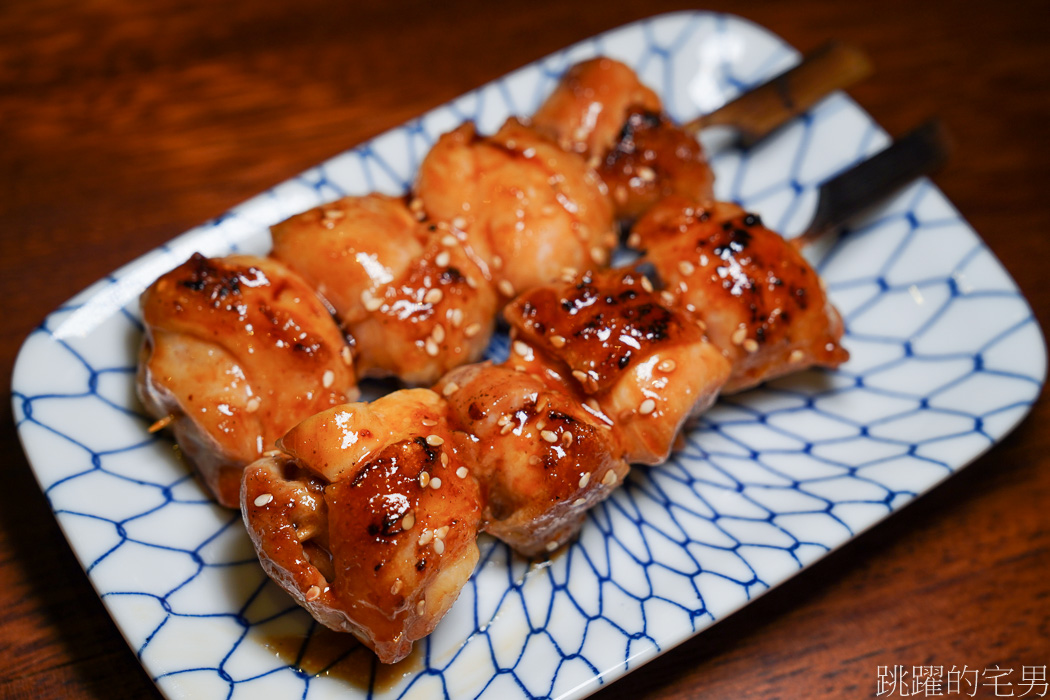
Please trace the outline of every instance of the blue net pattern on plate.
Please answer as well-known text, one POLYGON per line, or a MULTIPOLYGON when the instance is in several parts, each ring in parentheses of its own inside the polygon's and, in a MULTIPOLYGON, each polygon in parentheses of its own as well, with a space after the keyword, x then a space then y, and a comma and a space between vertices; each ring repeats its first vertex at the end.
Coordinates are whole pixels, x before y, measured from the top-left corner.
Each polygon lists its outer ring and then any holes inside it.
MULTIPOLYGON (((1041 389, 1045 354, 1033 314, 993 256, 931 184, 922 181, 812 254, 846 323, 851 361, 837 372, 802 374, 723 400, 698 420, 668 464, 635 470, 617 494, 591 512, 579 540, 548 561, 526 561, 484 538, 482 561, 449 617, 398 671, 385 670, 350 644, 332 646, 309 617, 262 575, 236 514, 214 507, 173 455, 170 441, 144 432, 148 421, 132 396, 140 328, 135 299, 145 284, 195 251, 266 250, 266 225, 341 194, 406 190, 425 151, 441 132, 467 118, 492 131, 506 115, 534 110, 568 64, 601 52, 624 59, 660 92, 671 114, 680 120, 789 66, 797 56, 779 40, 753 25, 728 16, 690 13, 655 18, 568 49, 319 166, 159 249, 137 266, 118 272, 49 316, 22 352, 50 371, 15 379, 14 403, 20 433, 57 516, 105 603, 149 672, 169 697, 324 697, 354 691, 361 697, 578 697, 704 628, 824 555, 974 459, 1020 420, 1041 389), (97 430, 77 420, 89 413, 97 430)), ((719 195, 759 212, 770 226, 791 235, 805 227, 818 183, 887 143, 881 131, 846 97, 835 96, 751 152, 717 145, 711 151, 719 195)), ((496 338, 490 351, 496 357, 506 354, 506 338, 496 338)))

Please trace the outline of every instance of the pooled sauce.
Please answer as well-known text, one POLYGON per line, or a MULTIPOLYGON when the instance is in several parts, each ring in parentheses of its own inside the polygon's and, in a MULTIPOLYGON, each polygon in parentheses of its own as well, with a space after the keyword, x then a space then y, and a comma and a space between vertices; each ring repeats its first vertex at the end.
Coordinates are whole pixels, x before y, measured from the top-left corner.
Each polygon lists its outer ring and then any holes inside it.
POLYGON ((374 653, 349 634, 339 633, 319 626, 308 636, 289 634, 264 635, 261 640, 262 644, 284 663, 311 677, 323 676, 344 681, 361 690, 382 693, 394 688, 404 679, 421 671, 424 666, 421 644, 417 644, 407 658, 393 664, 382 664, 374 653))

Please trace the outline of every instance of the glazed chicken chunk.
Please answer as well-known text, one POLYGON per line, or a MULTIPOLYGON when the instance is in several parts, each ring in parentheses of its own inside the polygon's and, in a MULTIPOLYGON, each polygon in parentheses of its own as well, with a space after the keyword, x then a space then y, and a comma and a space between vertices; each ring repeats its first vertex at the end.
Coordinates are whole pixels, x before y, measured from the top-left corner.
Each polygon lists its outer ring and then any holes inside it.
POLYGON ((304 281, 279 262, 244 255, 211 260, 198 254, 160 278, 144 292, 141 302, 145 332, 137 384, 138 393, 149 414, 170 424, 186 458, 196 467, 205 485, 222 505, 237 508, 242 468, 273 447, 277 439, 298 422, 316 412, 358 397, 349 347, 327 308, 304 281))
POLYGON ((685 419, 711 406, 729 375, 730 365, 716 346, 709 343, 691 313, 666 306, 646 276, 632 269, 615 269, 588 273, 566 281, 541 287, 521 296, 503 312, 516 338, 510 362, 528 368, 537 358, 543 364, 554 358, 580 390, 611 420, 625 458, 632 463, 657 464, 666 460, 685 419))
POLYGON ((477 360, 487 345, 494 325, 496 294, 477 264, 447 224, 418 221, 402 199, 373 194, 361 197, 347 197, 300 214, 272 227, 273 255, 303 276, 331 305, 355 344, 355 363, 361 376, 396 376, 408 385, 431 384, 452 367, 477 360))
POLYGON ((680 197, 670 197, 649 211, 635 226, 629 241, 645 251, 645 258, 660 272, 668 299, 701 317, 711 342, 718 346, 732 362, 732 373, 723 391, 734 392, 752 387, 769 379, 813 366, 834 367, 848 360, 848 352, 839 344, 844 331, 841 317, 829 301, 818 276, 794 245, 761 224, 760 218, 731 203, 718 203, 706 208, 680 197))
POLYGON ((463 437, 449 428, 446 404, 438 394, 426 389, 399 390, 370 404, 349 404, 329 409, 298 424, 279 443, 283 451, 267 456, 250 465, 244 474, 242 512, 251 538, 266 572, 327 628, 351 633, 374 651, 382 662, 392 663, 408 656, 415 641, 429 634, 455 601, 478 561, 477 535, 481 512, 478 486, 465 455, 463 437))
POLYGON ((513 369, 508 366, 485 363, 455 369, 434 388, 447 397, 454 420, 470 435, 485 511, 485 530, 528 557, 553 552, 577 533, 588 509, 609 495, 623 480, 630 468, 621 457, 609 422, 595 412, 584 407, 569 385, 513 369))
POLYGON ((427 215, 432 219, 451 222, 461 234, 466 246, 480 258, 504 301, 525 290, 555 279, 564 267, 579 268, 607 264, 617 241, 611 205, 603 183, 580 155, 562 150, 558 145, 512 118, 494 136, 481 137, 470 122, 442 136, 422 162, 417 180, 417 194, 427 215))

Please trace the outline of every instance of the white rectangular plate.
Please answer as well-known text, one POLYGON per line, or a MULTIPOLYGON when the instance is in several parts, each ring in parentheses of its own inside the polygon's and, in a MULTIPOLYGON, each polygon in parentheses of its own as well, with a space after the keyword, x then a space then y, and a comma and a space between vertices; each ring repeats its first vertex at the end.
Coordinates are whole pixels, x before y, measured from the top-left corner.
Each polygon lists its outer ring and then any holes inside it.
MULTIPOLYGON (((687 446, 659 468, 637 469, 614 497, 591 513, 579 540, 549 562, 528 562, 485 538, 481 565, 449 615, 403 666, 380 670, 370 656, 326 635, 261 573, 237 514, 214 506, 175 457, 169 440, 151 435, 133 389, 140 325, 136 297, 154 279, 198 250, 208 255, 268 250, 268 225, 340 195, 406 191, 421 157, 440 134, 468 118, 493 132, 509 114, 531 114, 570 63, 600 53, 622 59, 658 92, 672 116, 684 121, 797 62, 797 54, 769 32, 733 16, 694 12, 660 16, 612 31, 532 64, 289 180, 121 269, 53 312, 24 344, 14 375, 14 413, 29 460, 74 551, 110 613, 151 677, 169 698, 383 697, 468 698, 581 697, 706 628, 887 516, 983 453, 1023 418, 1038 393, 1045 374, 1045 346, 1032 312, 1003 268, 942 195, 927 181, 918 182, 836 240, 811 253, 845 319, 851 360, 836 372, 801 374, 722 401, 687 434, 687 446)), ((788 236, 801 230, 813 211, 817 184, 886 144, 885 134, 847 97, 837 94, 757 148, 744 152, 710 141, 719 198, 736 200, 788 236)))

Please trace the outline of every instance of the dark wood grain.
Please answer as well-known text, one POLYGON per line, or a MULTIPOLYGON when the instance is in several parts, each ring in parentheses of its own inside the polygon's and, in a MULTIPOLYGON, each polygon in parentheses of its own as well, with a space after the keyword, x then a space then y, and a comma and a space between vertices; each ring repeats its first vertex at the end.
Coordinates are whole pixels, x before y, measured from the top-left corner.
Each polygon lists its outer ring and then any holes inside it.
MULTIPOLYGON (((319 161, 552 50, 649 14, 688 7, 671 1, 531 2, 513 6, 475 3, 198 0, 60 0, 0 3, 0 299, 4 299, 0 368, 6 390, 18 345, 49 311, 88 284, 188 228, 319 161)), ((598 697, 844 698, 873 696, 878 664, 1014 667, 1050 664, 1050 439, 1047 403, 1041 400, 1024 423, 1000 445, 948 482, 740 613, 598 693, 598 697)), ((890 133, 901 134, 932 115, 941 116, 956 141, 953 159, 934 179, 1014 275, 1044 328, 1050 318, 1050 287, 1044 278, 1050 257, 1050 137, 1050 48, 1045 1, 980 3, 953 1, 742 0, 708 5, 761 23, 805 52, 834 37, 863 47, 874 60, 876 74, 850 92, 890 133)), ((99 603, 57 526, 19 447, 9 406, 4 401, 0 421, 6 489, 0 511, 0 698, 156 698, 156 691, 99 603)))

